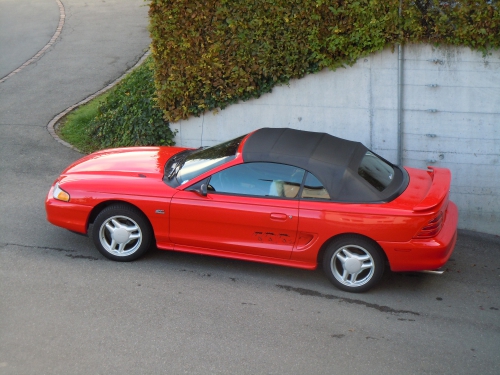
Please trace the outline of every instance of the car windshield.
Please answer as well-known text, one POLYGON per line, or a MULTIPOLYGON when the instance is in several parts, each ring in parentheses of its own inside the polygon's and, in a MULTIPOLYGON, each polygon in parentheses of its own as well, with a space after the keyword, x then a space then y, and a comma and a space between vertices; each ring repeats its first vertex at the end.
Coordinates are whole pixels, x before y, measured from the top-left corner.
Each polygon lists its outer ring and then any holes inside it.
POLYGON ((382 191, 389 186, 393 179, 394 175, 394 171, 393 167, 380 158, 375 154, 369 151, 364 155, 358 169, 358 174, 375 188, 379 191, 382 191))
POLYGON ((210 147, 197 150, 187 156, 182 162, 176 173, 176 179, 177 185, 181 185, 209 170, 234 159, 240 143, 246 134, 235 139, 210 147))

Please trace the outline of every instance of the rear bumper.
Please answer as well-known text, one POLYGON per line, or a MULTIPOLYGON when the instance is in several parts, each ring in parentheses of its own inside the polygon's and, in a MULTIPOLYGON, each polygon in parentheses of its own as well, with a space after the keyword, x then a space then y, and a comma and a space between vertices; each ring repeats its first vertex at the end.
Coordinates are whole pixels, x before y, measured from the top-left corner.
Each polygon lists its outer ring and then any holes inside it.
POLYGON ((396 242, 378 242, 386 254, 392 271, 411 271, 434 270, 443 266, 449 259, 454 249, 457 238, 458 210, 455 204, 450 201, 447 209, 445 221, 442 229, 436 237, 428 239, 414 239, 406 243, 396 242))

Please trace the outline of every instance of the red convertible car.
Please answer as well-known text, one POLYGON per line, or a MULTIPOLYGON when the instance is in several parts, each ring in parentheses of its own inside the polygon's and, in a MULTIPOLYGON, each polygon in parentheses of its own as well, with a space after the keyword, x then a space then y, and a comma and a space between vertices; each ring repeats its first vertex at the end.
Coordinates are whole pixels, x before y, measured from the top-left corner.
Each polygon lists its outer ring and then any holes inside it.
POLYGON ((366 291, 378 282, 387 266, 393 271, 435 271, 446 263, 455 247, 458 216, 457 207, 449 198, 451 175, 449 170, 441 168, 418 169, 397 167, 360 144, 326 134, 282 128, 263 128, 249 134, 209 148, 191 149, 172 147, 135 147, 105 150, 86 156, 69 166, 54 183, 46 199, 47 218, 52 224, 83 234, 90 234, 98 250, 107 258, 119 261, 134 261, 154 245, 161 249, 181 251, 311 269, 321 264, 329 280, 340 289, 352 292, 366 291))

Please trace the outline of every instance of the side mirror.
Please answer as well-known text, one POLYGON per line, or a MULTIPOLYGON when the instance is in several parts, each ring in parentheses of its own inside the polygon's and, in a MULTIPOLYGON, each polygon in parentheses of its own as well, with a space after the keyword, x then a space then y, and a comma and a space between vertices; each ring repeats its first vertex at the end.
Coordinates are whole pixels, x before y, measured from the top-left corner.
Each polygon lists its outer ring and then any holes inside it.
POLYGON ((201 196, 206 197, 207 195, 207 185, 204 183, 205 184, 201 184, 199 191, 197 191, 201 196))
POLYGON ((202 181, 197 183, 187 189, 187 191, 191 191, 196 193, 201 196, 205 197, 207 196, 208 186, 207 181, 205 180, 202 181))

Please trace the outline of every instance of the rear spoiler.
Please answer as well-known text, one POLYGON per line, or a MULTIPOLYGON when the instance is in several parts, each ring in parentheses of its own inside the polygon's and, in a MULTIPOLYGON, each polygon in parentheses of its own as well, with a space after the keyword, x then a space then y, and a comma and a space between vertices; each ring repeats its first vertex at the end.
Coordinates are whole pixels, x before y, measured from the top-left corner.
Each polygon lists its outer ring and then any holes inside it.
POLYGON ((449 192, 451 183, 451 173, 449 169, 443 168, 435 168, 429 166, 427 171, 432 179, 432 183, 430 188, 425 197, 420 203, 413 207, 413 211, 425 211, 433 208, 440 204, 449 192))

